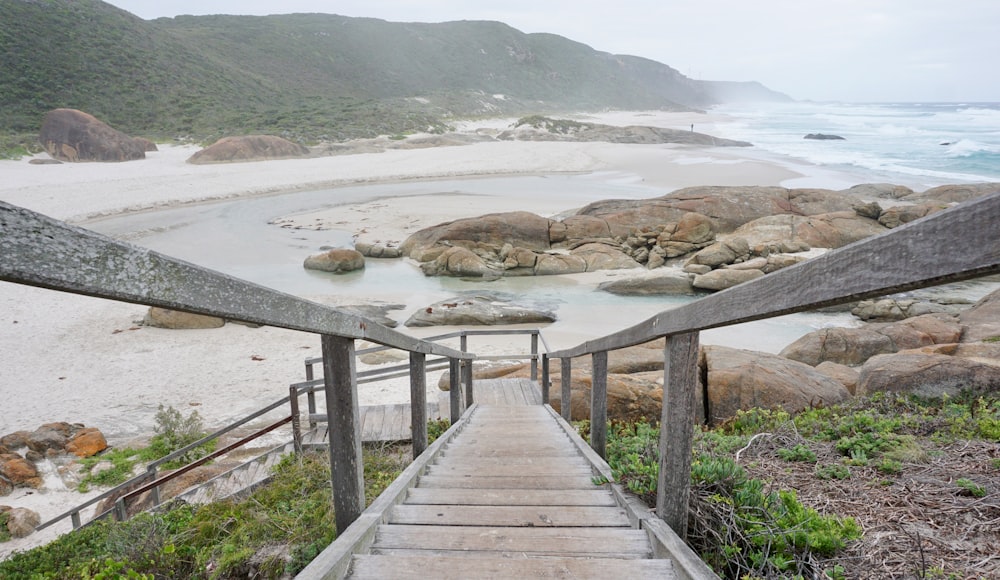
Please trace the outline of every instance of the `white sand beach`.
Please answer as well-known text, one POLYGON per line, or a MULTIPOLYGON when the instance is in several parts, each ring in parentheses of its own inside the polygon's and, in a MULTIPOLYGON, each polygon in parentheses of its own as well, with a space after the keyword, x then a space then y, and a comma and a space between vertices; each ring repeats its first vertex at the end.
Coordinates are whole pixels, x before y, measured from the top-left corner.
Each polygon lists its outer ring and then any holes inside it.
MULTIPOLYGON (((209 427, 218 427, 286 395, 290 383, 303 380, 303 359, 319 353, 319 338, 304 333, 231 324, 219 329, 176 331, 139 326, 144 307, 0 282, 0 352, 4 353, 0 377, 0 435, 54 421, 78 422, 101 429, 115 445, 150 434, 158 404, 171 405, 185 413, 197 409, 209 427)), ((845 188, 860 182, 851 177, 762 153, 751 148, 704 148, 674 145, 626 145, 603 143, 528 142, 486 142, 471 145, 217 165, 191 165, 184 162, 198 147, 165 145, 140 162, 31 165, 27 159, 0 162, 0 200, 86 227, 98 218, 130 212, 155 212, 162 209, 226 199, 255 198, 351 185, 477 176, 574 174, 608 183, 640 183, 656 196, 690 185, 776 185, 845 188)), ((353 200, 339 207, 296 214, 281 221, 285 225, 311 227, 327 222, 352 230, 358 236, 400 241, 413 231, 440 222, 492 212, 524 210, 552 216, 584 204, 513 191, 503 195, 440 194, 353 200)), ((585 119, 610 124, 663 126, 708 132, 725 118, 687 113, 615 113, 585 119)), ((555 347, 566 346, 623 327, 619 317, 608 316, 569 326, 549 337, 555 347)), ((20 489, 0 503, 33 507, 46 519, 56 514, 75 493, 37 492, 31 495, 20 489)), ((404 380, 361 387, 361 404, 407 402, 409 389, 404 380)), ((359 297, 330 294, 309 297, 331 304, 357 303, 359 297)), ((505 126, 507 120, 466 123, 462 130, 505 126)), ((614 274, 579 276, 574 283, 591 284, 614 274)), ((399 330, 427 337, 443 329, 399 330)), ((429 392, 437 393, 436 377, 428 378, 429 392)), ((0 545, 0 557, 19 545, 0 545)), ((407 301, 406 288, 399 290, 399 300, 407 301)), ((525 339, 509 348, 525 349, 525 339)))

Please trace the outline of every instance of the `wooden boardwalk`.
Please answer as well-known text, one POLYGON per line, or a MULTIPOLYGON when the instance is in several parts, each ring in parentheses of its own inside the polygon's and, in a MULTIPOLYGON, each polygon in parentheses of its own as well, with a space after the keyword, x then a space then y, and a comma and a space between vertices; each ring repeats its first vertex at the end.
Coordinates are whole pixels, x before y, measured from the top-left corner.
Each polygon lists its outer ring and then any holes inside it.
MULTIPOLYGON (((599 476, 611 474, 607 466, 550 407, 516 398, 517 403, 499 404, 478 400, 449 431, 400 477, 371 507, 302 573, 299 578, 333 578, 384 579, 553 577, 558 578, 714 578, 712 574, 702 575, 690 551, 675 559, 669 551, 680 541, 656 541, 668 528, 634 498, 628 500, 618 486, 594 483, 599 476)), ((478 381, 486 391, 497 393, 523 392, 517 380, 478 381)))
MULTIPOLYGON (((411 404, 392 404, 386 405, 360 406, 359 411, 362 442, 372 442, 407 441, 411 439, 411 404)), ((473 383, 473 400, 485 404, 514 405, 541 405, 541 393, 539 385, 529 379, 506 379, 502 380, 481 380, 473 383)), ((323 422, 315 428, 304 432, 303 437, 303 446, 327 446, 328 432, 325 414, 316 414, 312 418, 323 422)), ((437 402, 428 403, 427 420, 436 420, 450 417, 449 392, 441 392, 437 402)))

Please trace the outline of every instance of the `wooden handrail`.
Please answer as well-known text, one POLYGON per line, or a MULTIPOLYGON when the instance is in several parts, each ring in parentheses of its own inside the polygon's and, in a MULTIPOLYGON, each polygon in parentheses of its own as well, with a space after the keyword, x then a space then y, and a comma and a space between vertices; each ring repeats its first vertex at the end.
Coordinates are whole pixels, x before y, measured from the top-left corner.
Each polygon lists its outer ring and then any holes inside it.
POLYGON ((318 334, 365 340, 409 351, 465 359, 472 355, 400 333, 360 316, 258 285, 56 220, 35 212, 0 201, 0 280, 109 299, 318 334))

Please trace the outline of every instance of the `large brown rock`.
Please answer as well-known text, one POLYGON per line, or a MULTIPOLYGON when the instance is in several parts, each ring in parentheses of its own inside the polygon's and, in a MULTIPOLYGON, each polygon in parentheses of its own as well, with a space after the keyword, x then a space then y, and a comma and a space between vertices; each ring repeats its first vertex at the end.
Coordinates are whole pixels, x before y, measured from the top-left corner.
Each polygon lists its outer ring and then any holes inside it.
POLYGON ((474 296, 443 301, 417 311, 404 323, 407 327, 483 325, 503 325, 529 323, 544 323, 556 321, 554 313, 534 308, 506 303, 489 296, 474 296))
POLYGON ((62 422, 44 424, 34 431, 28 434, 25 442, 28 448, 37 453, 44 455, 50 452, 62 452, 72 433, 72 425, 62 422))
POLYGON ((861 369, 856 392, 860 396, 878 392, 900 392, 911 393, 926 397, 953 396, 965 390, 980 393, 1000 390, 1000 367, 970 359, 940 354, 910 353, 896 353, 872 357, 861 369))
POLYGON ((551 244, 556 244, 570 240, 589 239, 610 238, 614 236, 606 220, 590 216, 576 215, 563 220, 550 222, 549 236, 551 244))
POLYGON ((668 295, 691 295, 696 293, 691 277, 686 273, 666 269, 655 272, 655 275, 629 276, 599 284, 598 289, 613 294, 627 296, 668 295))
POLYGON ((335 273, 345 273, 354 271, 364 269, 365 265, 365 259, 363 253, 354 249, 336 248, 308 256, 304 261, 303 268, 335 273))
POLYGON ((478 254, 464 247, 449 247, 434 259, 421 264, 421 269, 425 275, 431 276, 440 275, 462 277, 488 277, 500 275, 500 270, 492 267, 478 254))
POLYGON ((192 164, 207 164, 231 162, 239 162, 278 159, 299 158, 309 155, 309 148, 276 136, 266 135, 250 135, 246 136, 223 137, 208 147, 197 152, 186 161, 192 164))
POLYGON ((930 200, 954 203, 958 203, 994 193, 1000 192, 1000 183, 980 183, 978 184, 952 184, 935 187, 919 193, 913 193, 903 198, 908 201, 919 202, 925 200, 930 200))
POLYGON ((7 517, 6 528, 12 538, 23 538, 33 533, 41 521, 39 514, 31 509, 19 507, 0 506, 0 511, 6 513, 7 517))
POLYGON ((874 235, 885 233, 887 229, 874 220, 860 216, 854 210, 806 216, 786 215, 767 216, 753 221, 738 228, 733 235, 744 238, 753 246, 787 243, 802 244, 818 248, 837 248, 874 235))
POLYGON ((808 215, 850 210, 857 201, 856 197, 835 191, 806 189, 791 190, 780 187, 742 186, 698 186, 679 190, 658 198, 639 200, 605 200, 592 203, 580 210, 577 214, 602 218, 608 222, 613 232, 623 226, 632 228, 661 225, 670 222, 679 222, 687 212, 695 212, 711 219, 714 231, 721 233, 731 232, 741 225, 765 216, 783 214, 808 215))
MULTIPOLYGON (((612 420, 629 421, 659 421, 661 414, 663 391, 663 372, 645 372, 632 374, 609 374, 607 378, 608 418, 612 420)), ((586 373, 573 371, 572 375, 571 400, 571 415, 573 420, 590 419, 590 403, 592 387, 592 377, 586 373)), ((562 406, 561 393, 562 376, 557 374, 551 377, 550 403, 555 410, 561 413, 562 406)))
POLYGON ((63 109, 50 110, 43 120, 39 138, 49 155, 59 160, 72 162, 89 161, 118 162, 145 158, 145 145, 128 135, 113 128, 89 114, 75 109, 63 109))
POLYGON ((108 445, 106 439, 99 429, 91 427, 80 429, 74 434, 65 447, 66 451, 80 457, 90 457, 106 449, 108 445))
POLYGON ((883 183, 858 184, 842 192, 864 199, 870 199, 874 198, 885 199, 900 199, 910 195, 915 194, 913 190, 905 186, 883 183))
POLYGON ((623 252, 619 247, 601 243, 587 243, 572 250, 570 255, 583 259, 586 265, 586 271, 610 270, 638 268, 642 266, 623 252))
POLYGON ((43 479, 34 464, 26 459, 17 454, 0 454, 0 478, 6 479, 14 487, 24 487, 41 488, 43 484, 43 479))
POLYGON ((717 269, 701 275, 696 275, 693 280, 692 286, 697 289, 711 291, 717 291, 726 289, 764 276, 764 271, 753 269, 717 269))
POLYGON ((447 241, 467 241, 495 245, 498 249, 506 243, 531 250, 545 250, 550 248, 549 233, 550 220, 529 212, 490 213, 479 217, 461 219, 429 227, 410 235, 400 246, 401 254, 420 261, 425 261, 421 256, 423 250, 447 241))
POLYGON ((881 324, 870 324, 860 328, 825 328, 806 334, 781 351, 781 356, 813 366, 828 361, 848 366, 858 366, 875 355, 893 353, 905 349, 917 348, 934 344, 944 344, 956 342, 961 333, 961 328, 953 316, 930 314, 893 323, 881 324))
POLYGON ((702 366, 707 377, 707 407, 709 424, 713 424, 736 415, 737 411, 757 407, 768 409, 783 409, 791 413, 797 412, 816 406, 827 406, 847 400, 850 396, 849 391, 838 381, 809 366, 776 355, 717 346, 704 346, 702 353, 702 366))
POLYGON ((983 297, 974 305, 960 314, 962 329, 961 342, 974 342, 989 339, 997 340, 1000 335, 1000 290, 997 290, 983 297))
POLYGON ((143 321, 144 325, 160 328, 171 329, 201 329, 218 328, 225 325, 225 320, 221 318, 184 312, 155 307, 150 307, 143 321))
POLYGON ((883 211, 878 218, 878 222, 886 228, 895 228, 914 220, 919 219, 941 210, 947 209, 948 203, 936 202, 931 201, 913 205, 901 205, 888 208, 883 211))
POLYGON ((546 253, 538 255, 535 265, 534 270, 535 275, 555 275, 581 273, 587 271, 587 262, 583 257, 575 255, 546 253))

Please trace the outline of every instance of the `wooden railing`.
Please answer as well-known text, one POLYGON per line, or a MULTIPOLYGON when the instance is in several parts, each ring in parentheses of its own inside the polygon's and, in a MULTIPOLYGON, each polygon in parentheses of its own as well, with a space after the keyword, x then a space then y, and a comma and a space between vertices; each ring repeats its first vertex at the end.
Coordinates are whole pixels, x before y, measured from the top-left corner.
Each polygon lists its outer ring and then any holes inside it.
POLYGON ((547 370, 551 358, 562 359, 562 415, 569 420, 571 358, 592 355, 591 445, 601 456, 605 456, 607 404, 607 352, 666 337, 663 405, 659 446, 660 455, 657 512, 682 538, 686 537, 695 398, 698 381, 698 361, 699 331, 855 301, 862 299, 979 277, 1000 271, 1000 192, 954 207, 768 275, 656 315, 628 329, 591 340, 577 346, 544 355, 542 365, 547 370))
MULTIPOLYGON (((526 359, 530 361, 530 378, 537 381, 539 361, 544 354, 539 352, 539 343, 548 353, 549 347, 539 329, 496 329, 474 330, 463 329, 459 331, 428 337, 423 340, 438 343, 446 340, 459 338, 459 351, 469 352, 468 339, 472 336, 528 335, 530 339, 529 352, 522 354, 476 355, 476 360, 519 360, 526 359)), ((460 361, 446 357, 428 358, 424 361, 424 372, 449 368, 449 417, 454 424, 466 408, 473 403, 472 372, 471 360, 467 359, 460 361)), ((296 383, 289 386, 293 423, 293 440, 298 451, 302 446, 302 431, 299 423, 300 407, 299 397, 304 393, 307 398, 307 409, 310 430, 317 426, 316 416, 321 415, 327 421, 327 416, 317 412, 316 390, 324 384, 324 378, 316 378, 315 365, 323 362, 321 356, 305 359, 305 381, 296 383)), ((427 423, 426 404, 421 408, 412 402, 420 397, 411 391, 411 414, 413 458, 418 456, 427 448, 427 423)), ((357 384, 407 376, 414 377, 412 362, 408 364, 385 366, 357 373, 357 384)), ((377 346, 356 351, 357 356, 389 350, 389 346, 377 346)), ((411 388, 426 388, 426 385, 415 385, 411 382, 411 388)))
POLYGON ((474 359, 474 355, 408 336, 353 314, 270 289, 70 225, 26 209, 0 202, 0 280, 38 287, 312 333, 321 336, 327 413, 336 427, 330 430, 331 484, 339 532, 343 530, 363 512, 364 496, 354 339, 361 339, 410 352, 412 406, 425 408, 425 362, 427 355, 444 356, 454 368, 462 361, 474 359))
MULTIPOLYGON (((548 401, 550 359, 562 359, 562 414, 569 417, 571 358, 588 355, 592 356, 591 445, 602 458, 605 453, 607 405, 607 352, 665 337, 664 401, 661 422, 659 486, 657 512, 682 538, 686 532, 693 421, 697 379, 698 333, 702 330, 783 315, 908 290, 974 278, 1000 271, 1000 193, 961 205, 675 309, 665 311, 633 327, 561 351, 541 353, 542 391, 548 401)), ((0 280, 320 334, 326 409, 331 425, 329 446, 338 534, 359 516, 364 506, 354 340, 361 339, 408 352, 412 408, 425 410, 427 355, 445 357, 451 370, 453 418, 460 411, 459 386, 465 384, 467 402, 471 404, 471 354, 437 344, 398 333, 359 316, 282 293, 124 243, 0 202, 0 280)))

